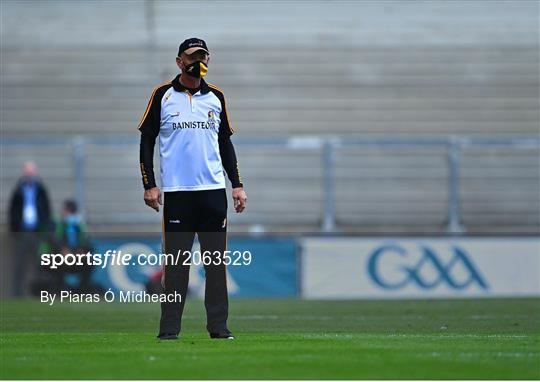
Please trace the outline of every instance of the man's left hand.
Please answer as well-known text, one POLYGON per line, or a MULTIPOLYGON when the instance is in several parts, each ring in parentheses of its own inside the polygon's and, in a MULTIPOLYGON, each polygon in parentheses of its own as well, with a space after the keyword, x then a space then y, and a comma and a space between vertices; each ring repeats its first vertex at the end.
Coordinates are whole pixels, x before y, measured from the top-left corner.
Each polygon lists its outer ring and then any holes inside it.
POLYGON ((245 209, 247 201, 247 196, 243 188, 244 187, 237 187, 232 190, 232 197, 233 197, 235 212, 240 213, 245 209))

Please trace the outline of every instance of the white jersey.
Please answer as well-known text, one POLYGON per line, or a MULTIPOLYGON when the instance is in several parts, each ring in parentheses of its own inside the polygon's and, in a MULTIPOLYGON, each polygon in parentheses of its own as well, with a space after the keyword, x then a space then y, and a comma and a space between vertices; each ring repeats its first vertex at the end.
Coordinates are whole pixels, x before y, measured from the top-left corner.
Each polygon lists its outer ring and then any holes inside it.
POLYGON ((163 192, 208 190, 225 188, 225 177, 219 147, 218 139, 221 134, 231 135, 233 131, 229 123, 223 94, 218 88, 208 84, 201 79, 201 89, 193 95, 180 84, 178 75, 173 81, 156 87, 153 93, 145 114, 139 126, 139 130, 144 133, 159 137, 159 142, 161 165, 161 184, 163 192))

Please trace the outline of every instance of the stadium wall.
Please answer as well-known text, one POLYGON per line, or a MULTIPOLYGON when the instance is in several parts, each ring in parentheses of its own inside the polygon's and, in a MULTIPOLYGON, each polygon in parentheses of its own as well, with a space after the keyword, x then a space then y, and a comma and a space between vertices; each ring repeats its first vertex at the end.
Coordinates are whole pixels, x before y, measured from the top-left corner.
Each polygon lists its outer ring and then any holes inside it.
MULTIPOLYGON (((350 237, 232 236, 227 245, 234 263, 228 266, 229 295, 233 297, 328 299, 447 298, 540 296, 540 238, 533 237, 350 237), (248 251, 250 262, 244 261, 248 251)), ((103 254, 107 251, 138 256, 143 253, 149 264, 95 266, 93 280, 103 287, 117 293, 122 290, 136 292, 145 290, 150 280, 159 273, 161 266, 150 262, 148 255, 161 253, 161 240, 155 236, 139 237, 96 237, 93 242, 93 253, 103 254)), ((193 258, 190 273, 190 296, 204 297, 204 271, 202 262, 193 258)), ((9 297, 11 280, 9 256, 3 256, 2 297, 9 297)), ((201 251, 196 242, 192 252, 201 251)))
POLYGON ((540 295, 540 239, 533 237, 478 237, 456 238, 447 237, 415 238, 411 237, 401 238, 356 238, 307 238, 302 240, 301 297, 309 299, 408 298, 512 297, 540 295))

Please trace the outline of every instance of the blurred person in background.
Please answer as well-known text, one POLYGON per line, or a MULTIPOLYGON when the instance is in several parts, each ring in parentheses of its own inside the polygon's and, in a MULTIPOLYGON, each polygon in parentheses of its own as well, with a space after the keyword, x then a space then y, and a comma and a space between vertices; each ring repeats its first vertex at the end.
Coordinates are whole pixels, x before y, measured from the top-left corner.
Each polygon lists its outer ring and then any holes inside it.
MULTIPOLYGON (((76 201, 68 199, 64 201, 61 214, 61 218, 56 222, 54 231, 47 240, 41 245, 40 253, 51 253, 65 255, 69 253, 74 254, 82 254, 92 251, 85 224, 81 215, 76 201)), ((91 283, 91 278, 93 267, 84 261, 82 265, 69 265, 63 264, 54 269, 44 268, 45 273, 43 279, 39 280, 33 288, 35 293, 45 289, 52 293, 57 293, 63 290, 68 290, 80 293, 99 293, 98 287, 91 283), (78 281, 69 282, 66 275, 75 275, 78 279, 78 281)))
POLYGON ((26 288, 26 275, 29 269, 27 263, 31 261, 37 264, 36 256, 42 233, 49 231, 51 227, 51 218, 49 197, 43 182, 38 176, 38 170, 35 162, 29 161, 23 165, 22 174, 11 195, 9 206, 9 225, 12 236, 12 250, 14 257, 13 292, 16 297, 23 296, 26 288))

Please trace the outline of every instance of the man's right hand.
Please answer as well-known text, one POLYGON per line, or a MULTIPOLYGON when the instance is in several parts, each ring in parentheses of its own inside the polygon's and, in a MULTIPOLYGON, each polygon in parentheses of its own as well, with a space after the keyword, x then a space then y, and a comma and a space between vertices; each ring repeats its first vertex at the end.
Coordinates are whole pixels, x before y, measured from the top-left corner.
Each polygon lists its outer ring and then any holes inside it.
POLYGON ((152 208, 158 212, 159 212, 159 205, 162 205, 161 192, 159 188, 155 187, 144 191, 144 200, 146 204, 147 205, 152 208))

